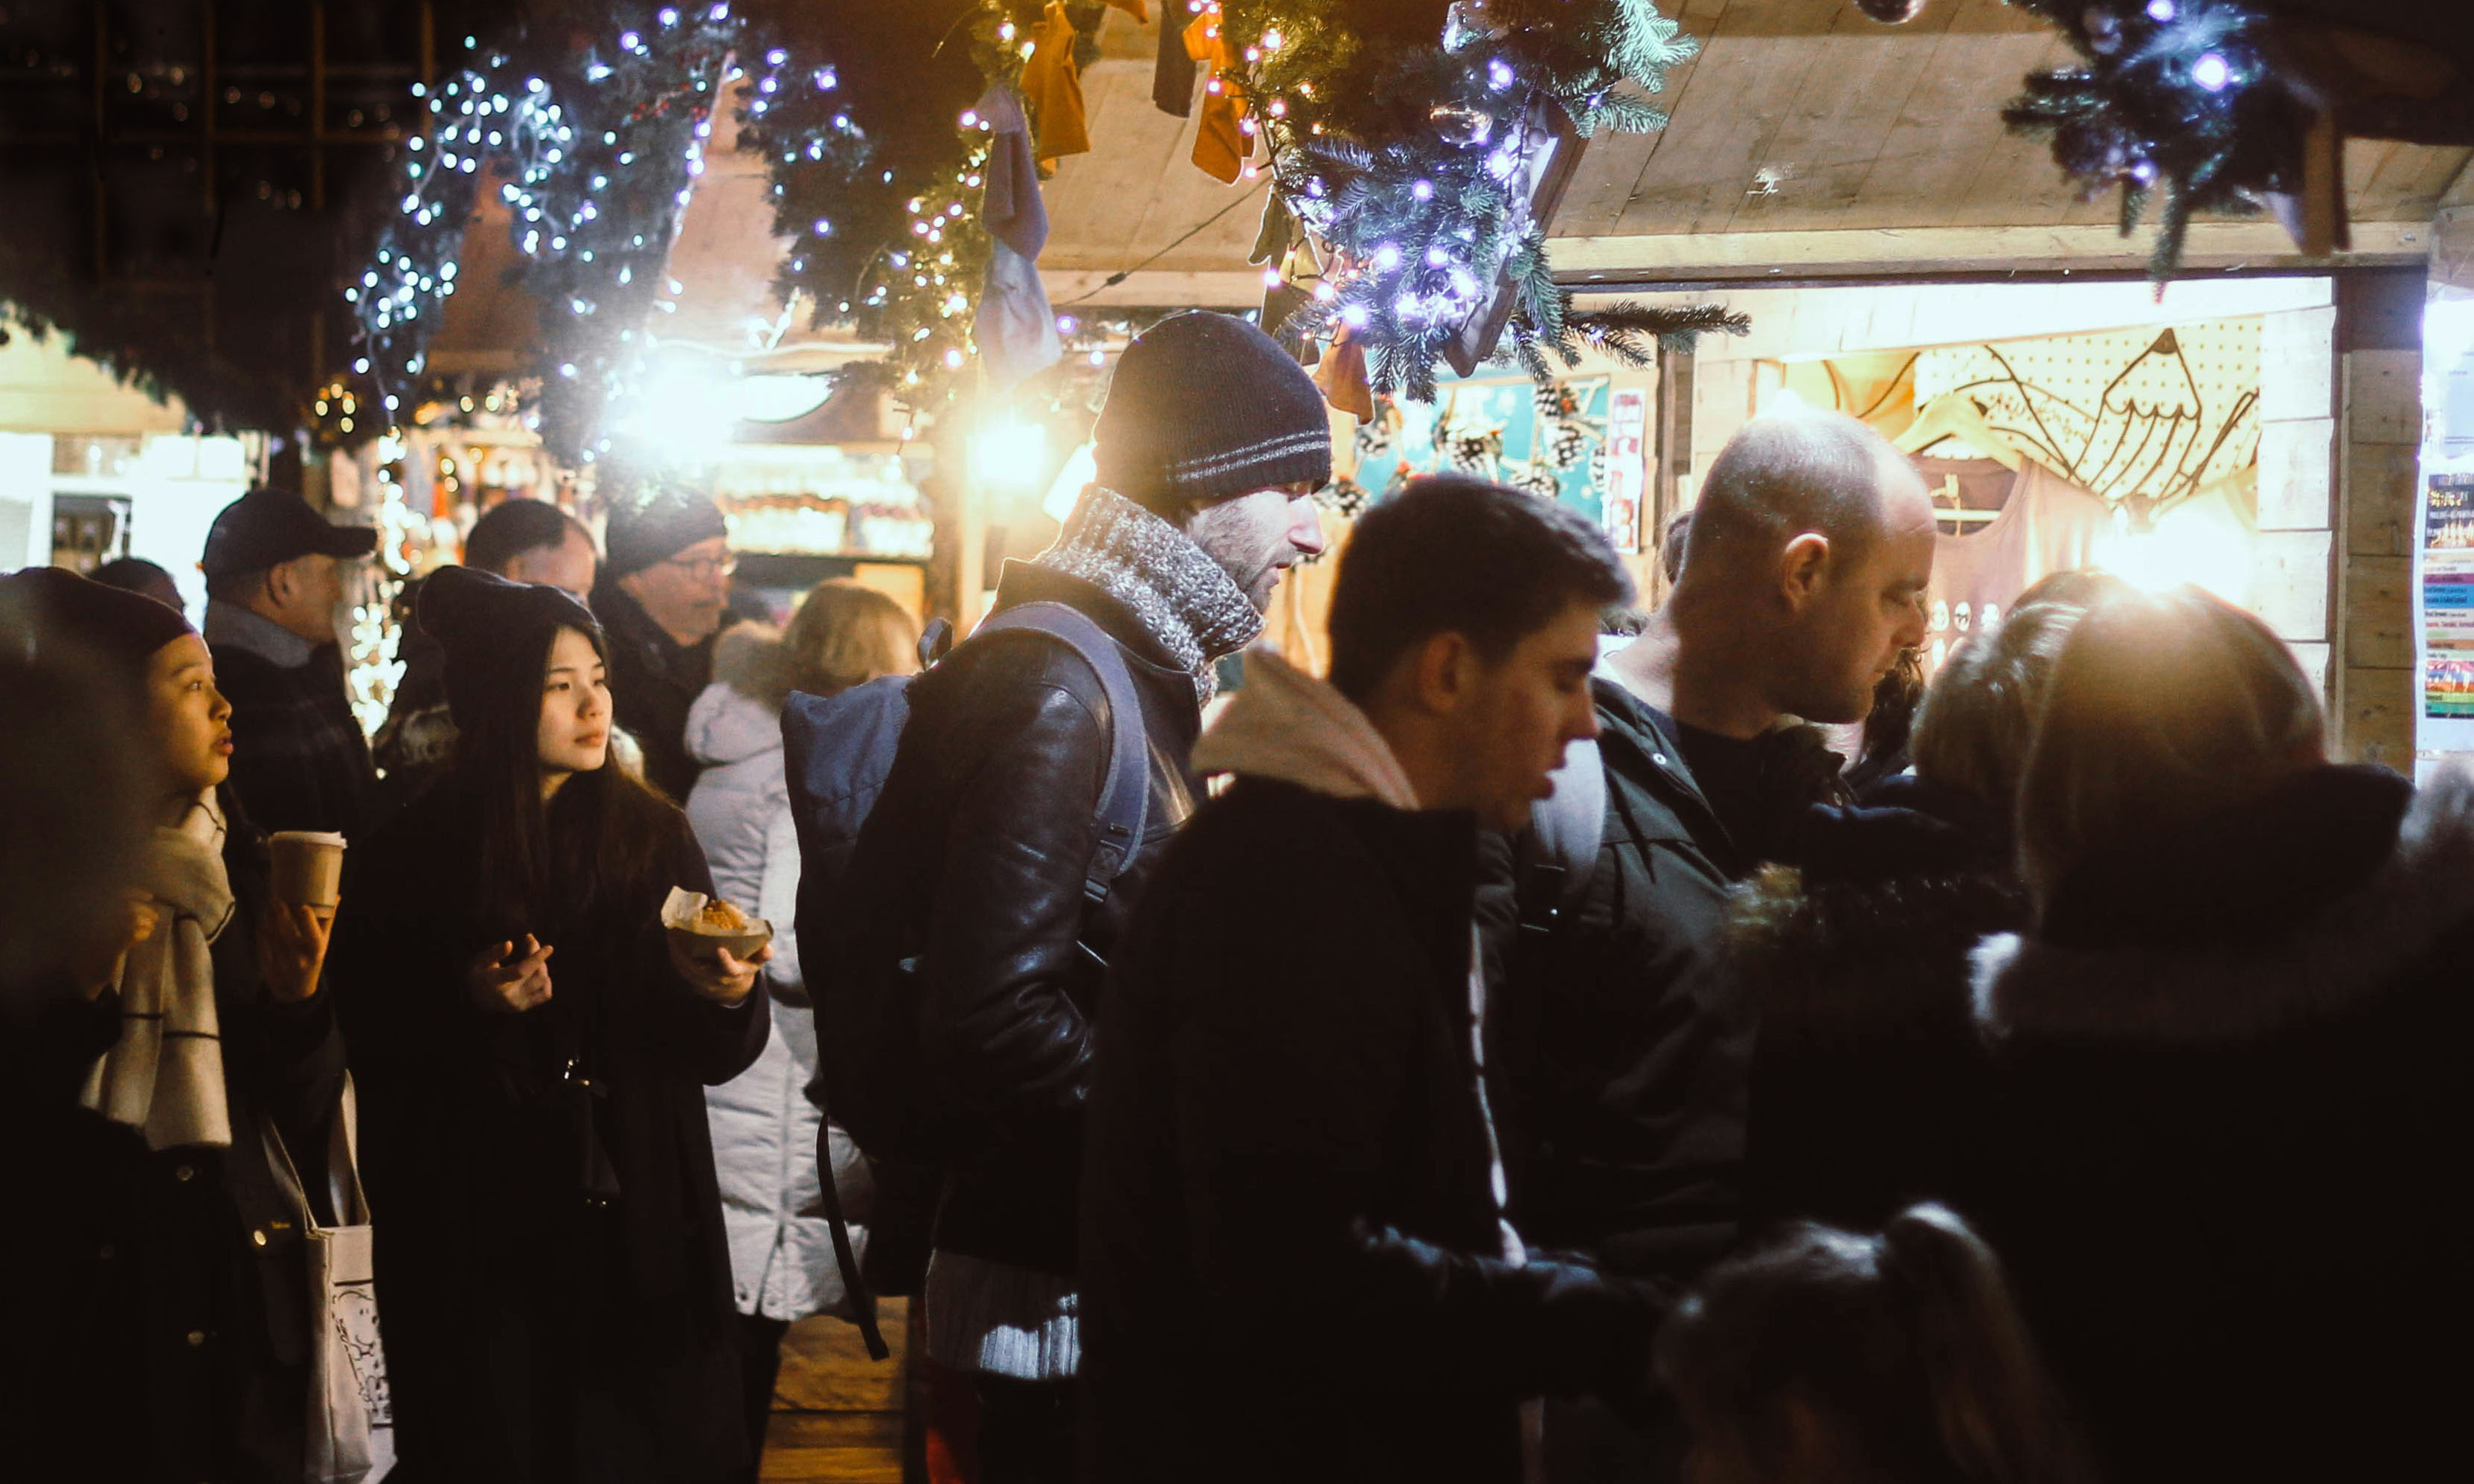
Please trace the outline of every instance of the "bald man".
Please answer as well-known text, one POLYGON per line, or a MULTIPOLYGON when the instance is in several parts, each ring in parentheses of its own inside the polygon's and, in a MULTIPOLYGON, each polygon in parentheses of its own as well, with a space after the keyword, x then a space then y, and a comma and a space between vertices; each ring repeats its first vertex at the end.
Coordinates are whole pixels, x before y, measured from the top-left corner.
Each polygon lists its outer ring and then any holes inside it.
MULTIPOLYGON (((1892 447, 1853 419, 1831 415, 1757 420, 1722 450, 1704 482, 1675 590, 1637 641, 1611 656, 1594 681, 1607 804, 1597 857, 1581 887, 1540 912, 1540 897, 1564 889, 1551 877, 1521 883, 1523 919, 1500 1022, 1508 1122, 1516 1131, 1514 1220, 1534 1244, 1586 1250, 1615 1271, 1684 1284, 1734 1241, 1739 1205, 1750 1027, 1709 973, 1732 885, 1767 860, 1793 860, 1799 824, 1814 803, 1835 800, 1838 761, 1802 722, 1861 721, 1880 680, 1926 632, 1921 600, 1930 575, 1935 520, 1922 479, 1892 447)), ((1591 1418, 1565 1418, 1562 1436, 1638 1478, 1671 1471, 1673 1463, 1591 1434, 1591 1418)), ((1574 1459, 1548 1429, 1560 1479, 1613 1476, 1574 1459)))

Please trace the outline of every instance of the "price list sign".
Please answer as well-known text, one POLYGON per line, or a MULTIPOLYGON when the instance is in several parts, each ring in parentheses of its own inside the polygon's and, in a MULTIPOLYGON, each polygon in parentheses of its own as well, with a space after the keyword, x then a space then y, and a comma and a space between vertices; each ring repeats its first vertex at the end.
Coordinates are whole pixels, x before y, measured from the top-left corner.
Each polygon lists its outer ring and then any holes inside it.
MULTIPOLYGON (((2437 473, 2426 475, 2418 554, 2423 666, 2423 720, 2452 723, 2447 730, 2474 736, 2474 473, 2437 473)), ((2453 748, 2464 744, 2454 736, 2441 744, 2453 748)))

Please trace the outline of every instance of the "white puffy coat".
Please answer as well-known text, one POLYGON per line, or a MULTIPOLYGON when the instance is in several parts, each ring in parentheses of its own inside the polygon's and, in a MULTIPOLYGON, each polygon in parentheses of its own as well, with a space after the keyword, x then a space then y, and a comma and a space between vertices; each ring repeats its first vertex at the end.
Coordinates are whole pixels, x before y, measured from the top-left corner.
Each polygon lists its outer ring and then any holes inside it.
MULTIPOLYGON (((816 1156, 820 1112, 804 1092, 816 1068, 815 1025, 800 976, 793 921, 800 860, 788 795, 778 713, 730 685, 762 662, 771 636, 734 630, 716 652, 716 680, 693 702, 687 724, 686 749, 705 766, 685 806, 721 897, 772 923, 775 956, 765 969, 772 996, 773 1033, 761 1058, 734 1081, 707 1089, 708 1111, 739 1311, 786 1321, 821 1311, 846 1313, 846 1299, 822 1208, 816 1156)), ((838 1189, 847 1209, 861 1208, 867 1197, 865 1169, 846 1135, 835 1130, 833 1149, 838 1189)), ((863 1244, 863 1229, 853 1228, 854 1244, 863 1244)))

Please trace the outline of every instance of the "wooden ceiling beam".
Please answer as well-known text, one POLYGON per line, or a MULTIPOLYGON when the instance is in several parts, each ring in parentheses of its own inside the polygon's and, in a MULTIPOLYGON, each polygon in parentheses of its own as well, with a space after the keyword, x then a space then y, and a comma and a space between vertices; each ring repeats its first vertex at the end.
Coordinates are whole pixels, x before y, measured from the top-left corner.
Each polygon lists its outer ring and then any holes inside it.
MULTIPOLYGON (((1562 237, 1549 241, 1558 280, 1573 287, 1623 283, 1743 283, 1993 274, 2144 271, 2153 238, 2146 231, 2125 239, 2108 225, 2054 225, 2025 227, 1954 227, 1562 237)), ((2305 258, 2272 220, 2194 222, 2189 232, 2183 267, 2271 271, 2401 264, 2422 260, 2429 251, 2429 222, 2354 222, 2352 251, 2328 258, 2305 258)))

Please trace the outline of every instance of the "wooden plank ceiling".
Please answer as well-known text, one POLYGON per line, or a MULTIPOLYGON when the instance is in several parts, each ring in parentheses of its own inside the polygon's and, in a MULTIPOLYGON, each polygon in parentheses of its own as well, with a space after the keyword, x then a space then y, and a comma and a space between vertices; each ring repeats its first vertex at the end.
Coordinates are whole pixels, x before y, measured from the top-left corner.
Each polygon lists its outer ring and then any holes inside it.
MULTIPOLYGON (((1920 19, 1893 29, 1868 21, 1846 0, 1660 0, 1703 45, 1699 58, 1673 72, 1661 101, 1673 117, 1663 133, 1593 140, 1553 231, 1558 237, 1589 238, 1592 264, 1622 263, 1621 239, 1729 234, 2110 226, 2113 200, 2078 202, 2040 140, 2010 135, 1998 115, 2028 71, 2071 62, 2068 46, 2033 17, 1996 0, 1932 0, 1920 19)), ((1190 165, 1194 123, 1160 113, 1150 101, 1155 33, 1112 11, 1103 57, 1082 77, 1095 153, 1064 159, 1046 195, 1054 231, 1040 265, 1060 306, 1097 290, 1100 302, 1236 303, 1249 294, 1245 258, 1257 226, 1262 181, 1225 187, 1190 165), (1140 268, 1142 280, 1100 291, 1107 274, 1140 268)), ((2345 155, 2351 214, 2358 223, 2428 223, 2440 197, 2466 167, 2469 151, 2354 140, 2345 155)), ((1642 260, 1671 262, 1673 244, 1642 260)), ((2134 264, 2146 249, 2132 244, 2122 258, 2134 264)))

